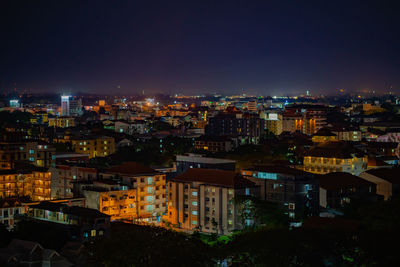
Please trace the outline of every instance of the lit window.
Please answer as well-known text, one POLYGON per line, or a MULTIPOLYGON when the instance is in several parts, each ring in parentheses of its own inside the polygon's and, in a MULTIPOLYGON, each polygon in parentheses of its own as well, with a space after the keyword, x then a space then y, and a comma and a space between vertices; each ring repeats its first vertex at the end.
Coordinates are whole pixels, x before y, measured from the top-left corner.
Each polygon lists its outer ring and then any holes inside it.
POLYGON ((33 159, 35 158, 31 157, 28 159, 33 162, 35 160, 33 159))
POLYGON ((147 190, 148 193, 153 193, 153 187, 148 187, 147 190))
POLYGON ((194 225, 197 225, 197 221, 192 221, 193 226, 194 225))
POLYGON ((198 205, 197 201, 193 201, 192 204, 193 206, 197 206, 198 205))
POLYGON ((96 236, 96 230, 91 230, 91 235, 92 237, 96 236))
POLYGON ((73 175, 73 179, 76 179, 76 175, 73 175))
POLYGON ((233 189, 229 189, 228 192, 228 194, 232 195, 233 193, 233 189))
POLYGON ((288 207, 289 207, 290 210, 294 210, 295 208, 295 203, 289 203, 288 207))
POLYGON ((233 224, 233 221, 232 220, 228 220, 228 224, 231 225, 233 224))
POLYGON ((250 190, 251 189, 247 188, 245 190, 245 195, 250 195, 250 190))
POLYGON ((192 196, 197 196, 198 194, 198 192, 196 191, 192 191, 192 196))
POLYGON ((197 216, 198 214, 198 212, 194 210, 193 212, 192 210, 192 215, 193 215, 197 216))
POLYGON ((153 181, 152 177, 148 177, 147 180, 148 184, 151 185, 153 181))
POLYGON ((34 150, 29 150, 29 154, 34 154, 34 150))

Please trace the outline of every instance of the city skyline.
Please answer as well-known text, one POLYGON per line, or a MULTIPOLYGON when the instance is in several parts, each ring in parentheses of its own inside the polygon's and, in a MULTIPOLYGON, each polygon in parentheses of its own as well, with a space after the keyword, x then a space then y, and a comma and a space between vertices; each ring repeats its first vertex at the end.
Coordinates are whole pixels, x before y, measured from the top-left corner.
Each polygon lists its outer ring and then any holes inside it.
POLYGON ((84 3, 70 2, 65 4, 50 2, 16 4, 8 3, 3 6, 6 14, 2 19, 0 52, 3 63, 0 67, 0 86, 2 90, 14 88, 29 89, 33 92, 60 92, 64 89, 76 92, 99 93, 114 92, 132 94, 143 92, 172 94, 179 93, 191 94, 206 93, 242 93, 270 95, 304 93, 307 89, 316 94, 332 94, 343 88, 347 92, 363 90, 390 91, 399 92, 400 82, 398 75, 400 54, 397 49, 400 39, 396 31, 395 13, 391 6, 369 1, 357 2, 312 3, 216 2, 165 3, 145 2, 124 2, 114 5, 101 1, 85 1, 84 3))

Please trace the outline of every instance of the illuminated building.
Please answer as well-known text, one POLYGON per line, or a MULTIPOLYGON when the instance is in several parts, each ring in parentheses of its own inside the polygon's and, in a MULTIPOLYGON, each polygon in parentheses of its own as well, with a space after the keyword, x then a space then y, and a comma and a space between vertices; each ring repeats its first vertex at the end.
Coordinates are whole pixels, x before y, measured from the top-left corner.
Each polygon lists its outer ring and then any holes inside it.
POLYGON ((74 127, 75 125, 75 119, 72 117, 68 117, 63 116, 59 117, 53 118, 48 118, 48 126, 51 127, 57 127, 61 128, 74 127))
MULTIPOLYGON (((196 230, 209 233, 213 233, 226 234, 243 227, 240 222, 237 207, 234 202, 235 197, 241 195, 250 195, 256 193, 256 185, 233 171, 214 170, 206 169, 193 168, 178 176, 169 181, 168 212, 168 219, 175 227, 191 231, 196 230)), ((245 223, 251 223, 246 221, 245 223)))
POLYGON ((305 217, 303 216, 319 216, 319 189, 317 181, 314 174, 285 166, 273 165, 268 165, 266 166, 256 166, 244 169, 241 172, 243 176, 258 185, 260 189, 260 199, 268 201, 278 203, 285 209, 289 217, 295 219, 300 219, 305 217))
POLYGON ((99 100, 98 105, 99 103, 99 107, 104 107, 106 104, 105 100, 99 100))
POLYGON ((212 152, 228 152, 232 150, 233 149, 232 140, 226 137, 222 136, 209 136, 203 135, 201 136, 195 140, 194 145, 195 150, 204 150, 212 152))
POLYGON ((69 198, 73 197, 73 182, 80 181, 89 181, 93 180, 97 178, 97 168, 91 168, 75 166, 61 165, 57 165, 56 167, 48 169, 52 173, 51 178, 52 181, 51 186, 51 193, 52 199, 69 198))
POLYGON ((13 108, 19 108, 20 106, 19 100, 15 99, 9 101, 9 106, 13 108))
POLYGON ((0 199, 0 224, 2 224, 9 230, 13 228, 15 224, 15 221, 14 216, 17 216, 25 212, 21 202, 18 198, 14 197, 12 198, 0 199))
POLYGON ((283 115, 283 131, 294 132, 299 131, 305 134, 311 135, 315 133, 326 125, 326 113, 327 109, 325 106, 317 105, 294 105, 290 106, 287 106, 283 115))
POLYGON ((89 158, 100 157, 105 157, 110 155, 115 152, 115 142, 113 137, 102 136, 100 137, 74 138, 70 140, 58 140, 61 142, 71 142, 73 148, 76 153, 89 154, 89 158))
POLYGON ((30 120, 31 123, 34 124, 48 124, 48 113, 46 112, 35 112, 30 120))
POLYGON ((258 111, 257 106, 257 101, 251 101, 247 102, 247 109, 252 112, 256 112, 258 111))
POLYGON ((110 216, 93 209, 75 206, 70 206, 59 203, 47 202, 43 202, 38 204, 29 206, 27 214, 27 217, 38 221, 42 221, 59 225, 68 230, 67 232, 75 239, 79 241, 89 241, 108 236, 110 227, 110 216))
POLYGON ((325 128, 322 128, 319 130, 313 135, 312 140, 315 143, 322 143, 326 142, 335 141, 337 140, 337 138, 336 134, 332 133, 329 129, 325 128))
POLYGON ((14 168, 14 164, 21 161, 30 163, 38 167, 44 167, 48 168, 54 165, 55 148, 49 144, 37 142, 0 142, 0 169, 10 169, 14 168))
POLYGON ((282 115, 275 112, 261 112, 260 117, 264 119, 265 119, 265 124, 266 130, 274 134, 275 135, 279 135, 282 133, 283 129, 282 115))
POLYGON ((85 198, 85 207, 97 210, 112 217, 111 220, 115 220, 124 219, 133 221, 138 217, 137 208, 137 197, 135 189, 129 189, 128 186, 119 184, 111 180, 101 180, 90 183, 80 183, 80 186, 82 186, 81 193, 85 198))
POLYGON ((49 200, 51 197, 51 174, 46 168, 30 167, 25 166, 19 170, 0 170, 0 198, 19 197, 25 196, 35 201, 40 200, 49 200))
POLYGON ((356 149, 348 143, 337 141, 335 142, 330 142, 322 143, 314 147, 307 152, 306 153, 303 160, 303 166, 305 171, 320 174, 324 174, 332 172, 347 172, 356 175, 366 170, 367 170, 368 158, 363 152, 356 149))
POLYGON ((62 95, 61 98, 61 116, 69 116, 70 114, 70 97, 72 96, 66 95, 62 95))
POLYGON ((120 179, 122 183, 129 186, 130 190, 134 190, 136 198, 135 207, 137 216, 135 219, 148 222, 156 221, 160 220, 161 216, 165 214, 166 210, 166 174, 158 172, 153 169, 134 162, 126 162, 126 163, 112 167, 99 174, 102 179, 120 179))

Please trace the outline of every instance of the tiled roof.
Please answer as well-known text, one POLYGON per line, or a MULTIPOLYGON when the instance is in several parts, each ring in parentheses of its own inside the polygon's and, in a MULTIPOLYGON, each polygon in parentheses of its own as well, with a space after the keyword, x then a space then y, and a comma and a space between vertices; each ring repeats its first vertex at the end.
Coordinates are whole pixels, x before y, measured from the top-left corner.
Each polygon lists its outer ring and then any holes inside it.
POLYGON ((326 142, 314 147, 304 154, 307 156, 316 157, 336 158, 343 159, 348 159, 353 158, 353 155, 357 157, 361 157, 365 155, 364 154, 363 152, 355 148, 350 144, 346 142, 343 142, 334 141, 330 142, 326 142))
POLYGON ((205 169, 197 168, 193 168, 186 171, 186 172, 174 178, 173 181, 180 182, 197 182, 206 184, 227 187, 237 188, 252 187, 256 185, 254 183, 244 178, 240 175, 232 171, 219 170, 205 169))
POLYGON ((316 176, 316 177, 319 181, 320 187, 328 190, 332 190, 349 187, 354 187, 371 186, 375 184, 362 179, 349 173, 341 172, 332 172, 334 173, 330 173, 323 175, 316 176))
POLYGON ((374 169, 366 171, 366 173, 373 175, 389 182, 393 184, 400 184, 400 167, 396 167, 392 168, 382 168, 374 169))

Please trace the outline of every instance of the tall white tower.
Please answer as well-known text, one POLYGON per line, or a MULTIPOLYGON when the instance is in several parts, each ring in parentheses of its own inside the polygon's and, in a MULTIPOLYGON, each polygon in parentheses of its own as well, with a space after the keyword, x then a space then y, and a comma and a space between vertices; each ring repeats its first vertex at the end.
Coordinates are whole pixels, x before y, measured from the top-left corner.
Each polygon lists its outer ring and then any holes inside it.
POLYGON ((61 98, 61 116, 68 116, 70 115, 69 108, 69 102, 70 96, 68 95, 62 95, 61 98))

